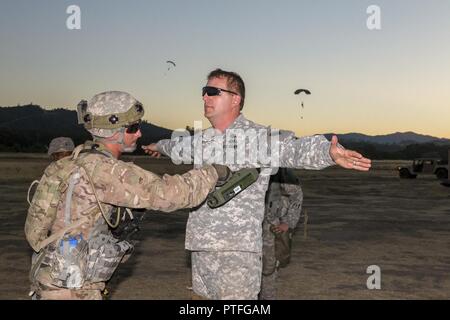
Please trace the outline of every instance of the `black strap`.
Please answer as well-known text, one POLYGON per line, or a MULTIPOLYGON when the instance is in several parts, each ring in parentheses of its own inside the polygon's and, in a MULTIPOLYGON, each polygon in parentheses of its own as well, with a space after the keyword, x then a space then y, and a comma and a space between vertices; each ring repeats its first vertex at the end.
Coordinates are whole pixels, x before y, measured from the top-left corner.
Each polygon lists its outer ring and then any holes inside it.
POLYGON ((101 151, 100 151, 96 149, 100 146, 97 144, 93 144, 90 148, 84 149, 81 151, 80 152, 81 155, 83 153, 96 154, 102 155, 108 157, 110 156, 101 151))

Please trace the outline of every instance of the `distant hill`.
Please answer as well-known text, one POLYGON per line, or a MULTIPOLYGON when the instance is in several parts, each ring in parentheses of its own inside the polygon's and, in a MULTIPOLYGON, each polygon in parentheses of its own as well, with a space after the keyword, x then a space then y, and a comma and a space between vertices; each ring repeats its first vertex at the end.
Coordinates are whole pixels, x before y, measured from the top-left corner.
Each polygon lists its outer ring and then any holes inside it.
MULTIPOLYGON (((359 151, 359 152, 372 159, 400 159, 409 160, 420 157, 438 157, 448 162, 448 149, 450 149, 450 139, 440 138, 427 135, 418 134, 413 132, 397 132, 391 134, 371 136, 358 133, 338 134, 339 142, 347 148, 359 151)), ((328 138, 330 140, 333 134, 328 133, 324 135, 328 138)))
MULTIPOLYGON (((9 107, 0 107, 0 152, 46 152, 49 142, 54 138, 60 136, 67 136, 72 138, 76 144, 80 144, 91 137, 82 125, 78 125, 76 111, 61 108, 50 110, 46 110, 37 105, 29 104, 29 105, 9 107)), ((393 134, 370 136, 358 133, 338 134, 339 140, 345 147, 356 150, 372 159, 411 159, 431 154, 438 155, 443 159, 447 159, 447 151, 450 147, 450 139, 444 139, 408 132, 402 133, 398 132, 393 134)), ((148 122, 144 122, 141 129, 143 136, 138 142, 139 146, 147 144, 171 137, 172 130, 156 126, 148 122)), ((325 135, 329 140, 333 134, 329 133, 325 135)), ((138 147, 137 152, 142 154, 142 150, 138 147)))
MULTIPOLYGON (((404 146, 412 144, 430 143, 441 144, 450 144, 450 139, 440 138, 435 137, 427 135, 418 134, 413 132, 398 132, 390 134, 371 136, 366 135, 358 133, 338 134, 339 140, 343 142, 365 142, 377 144, 393 144, 400 145, 404 146)), ((324 135, 329 139, 330 139, 332 135, 330 132, 324 135)))
MULTIPOLYGON (((50 110, 46 110, 37 105, 29 105, 10 107, 0 107, 0 151, 33 152, 45 152, 50 141, 54 138, 60 136, 65 136, 70 137, 74 140, 75 144, 79 144, 90 138, 89 134, 82 125, 78 125, 76 111, 68 110, 61 108, 50 110)), ((140 144, 147 144, 171 137, 172 130, 160 127, 147 122, 143 122, 141 129, 143 136, 139 141, 140 144)))

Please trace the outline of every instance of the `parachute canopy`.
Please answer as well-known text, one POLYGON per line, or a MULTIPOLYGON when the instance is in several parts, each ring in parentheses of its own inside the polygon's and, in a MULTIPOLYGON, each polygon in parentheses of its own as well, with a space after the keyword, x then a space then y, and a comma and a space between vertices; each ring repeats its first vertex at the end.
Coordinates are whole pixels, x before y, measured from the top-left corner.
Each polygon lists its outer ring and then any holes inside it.
MULTIPOLYGON (((309 90, 305 89, 299 89, 295 90, 294 94, 296 95, 300 95, 302 93, 306 93, 304 94, 309 95, 312 93, 309 90)), ((301 111, 304 107, 304 104, 302 100, 301 105, 301 111)), ((303 119, 303 115, 301 115, 301 119, 303 119)))
POLYGON ((165 61, 167 62, 165 63, 172 64, 175 68, 176 66, 175 62, 168 60, 169 61, 165 61))
POLYGON ((311 93, 309 90, 305 89, 298 89, 293 93, 296 95, 297 95, 303 92, 308 95, 312 94, 311 93))

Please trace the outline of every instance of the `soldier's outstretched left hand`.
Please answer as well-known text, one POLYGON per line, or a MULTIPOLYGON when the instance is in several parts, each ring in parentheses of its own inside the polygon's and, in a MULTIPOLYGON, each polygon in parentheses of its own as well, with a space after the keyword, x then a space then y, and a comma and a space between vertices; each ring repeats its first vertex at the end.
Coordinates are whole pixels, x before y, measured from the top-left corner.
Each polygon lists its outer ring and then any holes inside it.
POLYGON ((331 142, 330 152, 329 150, 330 155, 335 162, 335 163, 344 168, 348 169, 352 169, 360 171, 368 171, 371 166, 371 160, 362 156, 361 154, 355 151, 346 149, 338 145, 338 140, 337 136, 333 135, 331 142))

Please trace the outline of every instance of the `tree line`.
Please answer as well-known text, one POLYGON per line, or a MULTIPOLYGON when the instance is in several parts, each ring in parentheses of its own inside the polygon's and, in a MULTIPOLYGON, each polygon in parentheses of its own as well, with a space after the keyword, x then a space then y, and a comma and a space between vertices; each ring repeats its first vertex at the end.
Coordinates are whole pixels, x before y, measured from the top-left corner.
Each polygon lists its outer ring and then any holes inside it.
MULTIPOLYGON (((17 152, 42 153, 47 152, 48 143, 54 138, 61 136, 71 137, 76 146, 90 139, 90 135, 81 125, 77 124, 77 116, 75 111, 60 108, 48 110, 32 103, 24 106, 6 107, 0 107, 0 152, 17 152)), ((448 161, 448 151, 450 144, 434 143, 389 144, 381 144, 365 142, 356 142, 351 140, 339 139, 345 147, 355 150, 374 160, 408 160, 420 157, 436 157, 448 161)), ((173 131, 144 121, 141 127, 142 135, 138 142, 139 146, 144 145, 170 138, 173 131)), ((143 154, 142 149, 138 146, 136 153, 143 154)), ((187 130, 192 129, 186 126, 187 130)))

